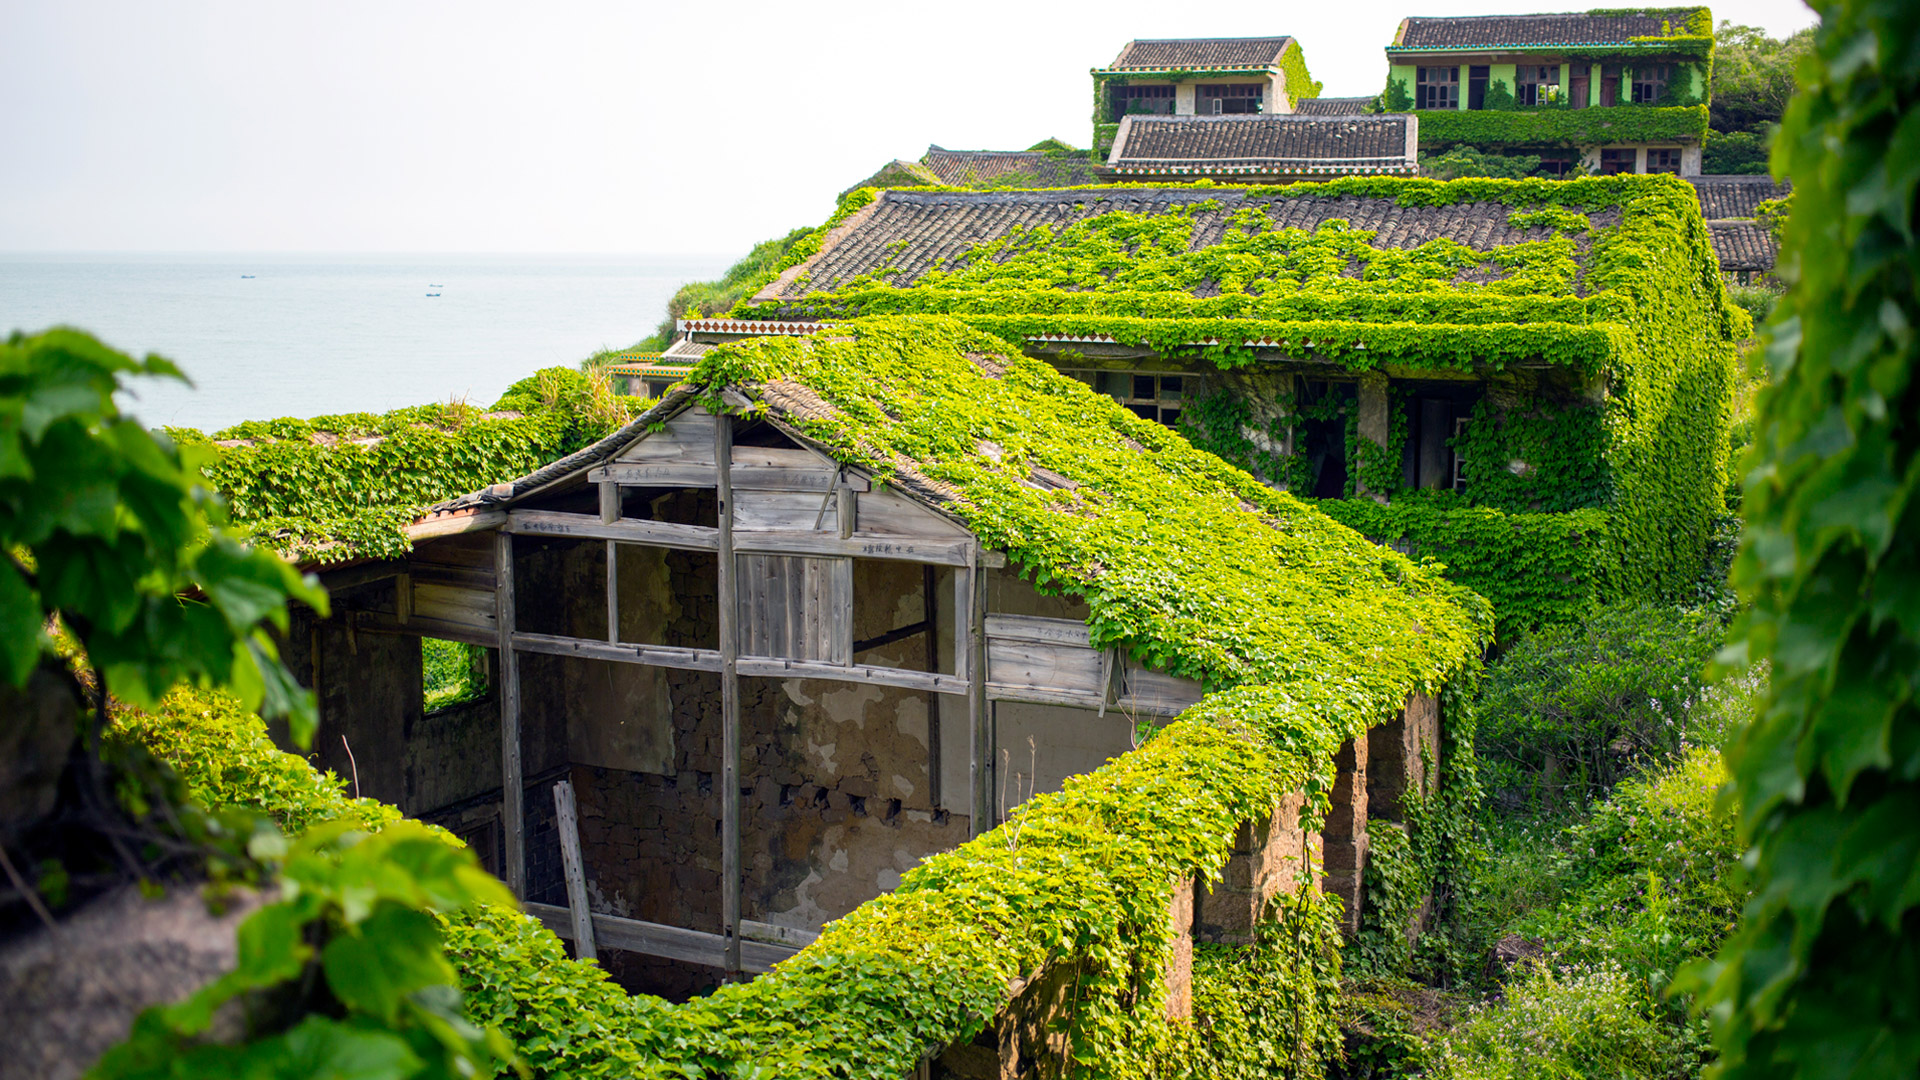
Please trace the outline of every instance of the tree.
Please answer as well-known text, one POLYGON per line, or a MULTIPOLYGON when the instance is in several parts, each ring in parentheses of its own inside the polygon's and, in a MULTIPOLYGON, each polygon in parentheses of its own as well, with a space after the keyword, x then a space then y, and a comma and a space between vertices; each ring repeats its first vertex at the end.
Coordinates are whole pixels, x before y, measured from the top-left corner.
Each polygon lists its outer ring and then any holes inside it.
POLYGON ((1920 1073, 1920 762, 1920 382, 1920 252, 1913 231, 1920 176, 1920 7, 1909 0, 1814 0, 1822 19, 1776 142, 1774 163, 1795 181, 1795 208, 1785 227, 1782 272, 1791 284, 1772 319, 1764 352, 1771 383, 1758 397, 1745 488, 1746 529, 1734 579, 1754 605, 1734 630, 1734 653, 1771 661, 1771 690, 1756 722, 1734 739, 1727 753, 1755 890, 1739 930, 1712 964, 1693 972, 1690 988, 1704 990, 1726 1078, 1910 1077, 1920 1073))
POLYGON ((1806 28, 1783 39, 1770 38, 1761 28, 1738 25, 1724 19, 1716 34, 1711 83, 1710 124, 1714 132, 1759 134, 1779 122, 1794 91, 1794 68, 1800 57, 1806 54, 1812 40, 1813 28, 1806 28))

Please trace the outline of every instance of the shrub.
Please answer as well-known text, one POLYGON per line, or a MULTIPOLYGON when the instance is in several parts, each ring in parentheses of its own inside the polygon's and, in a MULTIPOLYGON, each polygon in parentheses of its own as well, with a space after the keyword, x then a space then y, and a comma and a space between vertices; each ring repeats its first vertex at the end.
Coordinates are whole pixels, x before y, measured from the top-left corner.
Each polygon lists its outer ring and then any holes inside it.
POLYGON ((1676 756, 1687 742, 1686 715, 1703 688, 1702 671, 1721 641, 1721 623, 1706 615, 1646 603, 1603 608, 1581 623, 1545 628, 1520 642, 1490 670, 1481 699, 1480 748, 1488 767, 1488 787, 1552 796, 1568 788, 1583 799, 1606 790, 1642 763, 1676 756))
POLYGON ((1560 970, 1533 964, 1507 986, 1503 1001, 1473 1009, 1464 1023, 1436 1042, 1429 1075, 1440 1080, 1535 1080, 1542 1078, 1601 1080, 1686 1076, 1698 1069, 1704 1037, 1696 1027, 1675 1028, 1661 1017, 1659 1009, 1629 974, 1613 966, 1560 970))
POLYGON ((1766 320, 1784 292, 1783 288, 1766 285, 1735 285, 1727 285, 1728 297, 1751 315, 1756 325, 1766 320))

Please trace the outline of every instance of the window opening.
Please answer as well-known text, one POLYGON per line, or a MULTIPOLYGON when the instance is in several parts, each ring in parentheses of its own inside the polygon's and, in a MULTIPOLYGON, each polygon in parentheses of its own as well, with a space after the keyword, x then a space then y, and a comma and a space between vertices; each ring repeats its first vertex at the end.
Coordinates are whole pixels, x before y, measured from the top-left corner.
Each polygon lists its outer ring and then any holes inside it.
POLYGON ((1213 84, 1199 87, 1200 109, 1203 115, 1240 114, 1257 114, 1263 112, 1264 88, 1261 84, 1213 84))
POLYGON ((1480 387, 1466 384, 1415 383, 1396 383, 1397 397, 1402 401, 1406 423, 1406 439, 1403 452, 1403 484, 1410 489, 1456 489, 1461 474, 1460 457, 1452 442, 1462 429, 1458 425, 1470 415, 1481 393, 1480 387))
POLYGON ((491 691, 492 649, 434 638, 422 638, 423 712, 431 713, 457 704, 482 698, 491 691))
POLYGON ((1662 148, 1647 150, 1647 173, 1672 173, 1676 174, 1680 171, 1681 151, 1676 148, 1662 148))
POLYGON ((1343 498, 1346 494, 1348 475, 1347 450, 1347 415, 1355 406, 1357 395, 1355 384, 1303 379, 1297 405, 1304 421, 1295 428, 1299 444, 1296 452, 1307 460, 1310 474, 1313 478, 1310 496, 1316 498, 1343 498))
POLYGON ((1664 94, 1669 77, 1670 65, 1662 64, 1652 64, 1636 67, 1633 71, 1631 87, 1631 100, 1637 104, 1656 104, 1664 94))
POLYGON ((1176 426, 1187 394, 1199 390, 1193 377, 1174 373, 1080 370, 1070 370, 1065 373, 1119 402, 1137 415, 1172 427, 1176 426))
POLYGON ((1174 111, 1175 89, 1172 85, 1126 85, 1113 88, 1112 107, 1112 120, 1116 122, 1127 115, 1172 115, 1174 111))
POLYGON ((1635 163, 1636 151, 1632 148, 1610 148, 1601 150, 1600 159, 1600 174, 1605 175, 1627 174, 1635 172, 1635 163))
POLYGON ((1468 87, 1468 108, 1471 110, 1484 109, 1490 74, 1490 66, 1471 66, 1469 70, 1468 87))
POLYGON ((1522 65, 1517 68, 1516 83, 1516 100, 1520 105, 1537 106, 1550 104, 1557 92, 1559 80, 1559 67, 1555 65, 1522 65))
POLYGON ((1567 178, 1573 173, 1576 162, 1573 155, 1561 153, 1542 153, 1540 164, 1536 170, 1539 175, 1556 178, 1567 178))
POLYGON ((1454 109, 1458 107, 1459 72, 1457 67, 1418 67, 1417 72, 1416 109, 1454 109))

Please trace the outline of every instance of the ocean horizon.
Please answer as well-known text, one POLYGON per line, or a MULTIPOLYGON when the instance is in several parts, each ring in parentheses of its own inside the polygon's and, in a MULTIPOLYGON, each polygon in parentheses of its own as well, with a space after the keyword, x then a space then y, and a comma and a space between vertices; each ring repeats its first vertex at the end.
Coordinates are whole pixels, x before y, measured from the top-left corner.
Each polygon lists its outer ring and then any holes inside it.
POLYGON ((70 325, 92 332, 109 345, 137 356, 155 352, 178 364, 194 385, 142 378, 123 396, 122 406, 149 426, 195 427, 210 432, 244 420, 382 410, 462 398, 484 407, 515 381, 544 366, 572 366, 603 348, 626 348, 654 331, 679 284, 716 278, 738 255, 98 253, 0 253, 0 333, 70 325))

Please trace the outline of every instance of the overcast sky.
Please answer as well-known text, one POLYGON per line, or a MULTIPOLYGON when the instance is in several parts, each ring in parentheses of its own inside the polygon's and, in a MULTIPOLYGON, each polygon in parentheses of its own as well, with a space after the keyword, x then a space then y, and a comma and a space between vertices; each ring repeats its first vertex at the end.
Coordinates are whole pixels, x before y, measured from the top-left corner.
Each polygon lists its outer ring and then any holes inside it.
MULTIPOLYGON (((1192 5, 1139 1, 974 0, 936 3, 653 2, 444 3, 0 0, 0 251, 318 251, 727 253, 827 215, 835 193, 894 157, 917 157, 930 142, 954 149, 1018 149, 1051 135, 1084 147, 1090 137, 1090 68, 1108 62, 1129 37, 1295 35, 1328 95, 1376 94, 1385 78, 1384 46, 1405 14, 1486 14, 1560 7, 1544 1, 1354 0, 1292 5, 1192 5)), ((1714 13, 1782 35, 1814 21, 1799 0, 1744 0, 1714 13)))

